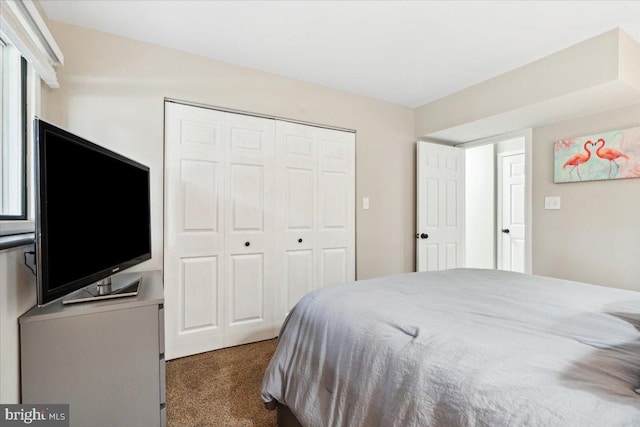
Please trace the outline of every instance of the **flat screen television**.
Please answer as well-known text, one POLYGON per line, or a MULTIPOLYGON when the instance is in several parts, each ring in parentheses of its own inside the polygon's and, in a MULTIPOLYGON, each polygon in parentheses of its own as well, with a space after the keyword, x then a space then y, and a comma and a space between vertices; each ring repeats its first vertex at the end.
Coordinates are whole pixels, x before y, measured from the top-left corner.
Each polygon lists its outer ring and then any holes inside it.
MULTIPOLYGON (((36 119, 34 124, 36 163, 36 249, 38 304, 43 305, 99 281, 110 283, 108 277, 151 258, 149 168, 141 164, 86 140, 40 119, 36 119)), ((100 295, 108 295, 101 290, 100 295)))

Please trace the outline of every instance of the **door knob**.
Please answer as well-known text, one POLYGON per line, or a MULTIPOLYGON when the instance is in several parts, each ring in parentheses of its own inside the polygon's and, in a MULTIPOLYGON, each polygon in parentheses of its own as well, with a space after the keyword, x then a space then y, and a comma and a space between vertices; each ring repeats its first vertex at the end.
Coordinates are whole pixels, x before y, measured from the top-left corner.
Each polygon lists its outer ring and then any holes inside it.
POLYGON ((510 230, 508 229, 502 229, 502 233, 509 234, 510 232, 510 230))
POLYGON ((422 233, 421 235, 420 233, 420 238, 422 239, 426 239, 428 238, 428 234, 424 233, 422 233))
POLYGON ((298 241, 298 243, 302 243, 303 241, 303 239, 299 238, 298 241))
POLYGON ((250 242, 246 241, 248 242, 245 242, 245 246, 248 246, 246 247, 250 246, 250 242))

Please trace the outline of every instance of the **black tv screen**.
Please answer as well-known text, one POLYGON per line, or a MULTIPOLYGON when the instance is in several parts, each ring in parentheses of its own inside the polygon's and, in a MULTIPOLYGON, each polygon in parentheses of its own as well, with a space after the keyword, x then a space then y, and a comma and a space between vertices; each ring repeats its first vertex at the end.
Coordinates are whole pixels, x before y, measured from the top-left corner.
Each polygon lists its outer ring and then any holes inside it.
POLYGON ((38 303, 41 305, 151 258, 149 168, 39 119, 35 120, 36 148, 37 213, 36 218, 38 303))

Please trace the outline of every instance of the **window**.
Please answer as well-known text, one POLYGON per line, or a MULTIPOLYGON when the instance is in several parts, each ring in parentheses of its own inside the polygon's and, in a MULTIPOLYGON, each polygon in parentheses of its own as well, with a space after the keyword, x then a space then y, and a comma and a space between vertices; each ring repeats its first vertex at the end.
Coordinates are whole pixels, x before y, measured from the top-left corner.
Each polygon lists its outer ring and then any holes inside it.
MULTIPOLYGON (((28 220, 27 199, 27 83, 27 63, 13 46, 4 44, 0 42, 0 179, 0 221, 11 220, 28 220)), ((14 223, 10 228, 4 224, 0 229, 0 235, 24 231, 25 223, 18 224, 14 223)))
POLYGON ((59 88, 54 67, 64 63, 63 55, 46 25, 45 20, 34 2, 21 0, 15 1, 0 0, 0 235, 34 232, 34 207, 33 198, 34 179, 32 144, 26 142, 32 140, 32 117, 39 115, 41 102, 40 95, 41 81, 51 88, 59 88))

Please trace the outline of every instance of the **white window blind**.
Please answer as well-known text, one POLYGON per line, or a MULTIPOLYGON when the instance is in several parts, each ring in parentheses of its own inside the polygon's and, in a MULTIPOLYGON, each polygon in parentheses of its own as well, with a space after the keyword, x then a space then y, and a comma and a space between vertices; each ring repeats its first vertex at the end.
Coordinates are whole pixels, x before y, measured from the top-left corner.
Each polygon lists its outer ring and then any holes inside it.
POLYGON ((29 0, 1 0, 0 5, 0 38, 13 45, 30 64, 43 81, 51 88, 59 88, 54 66, 63 64, 64 58, 61 51, 47 27, 35 4, 29 0))
POLYGON ((0 106, 0 218, 9 218, 22 219, 26 214, 23 202, 24 188, 24 147, 21 127, 23 126, 22 119, 23 109, 22 100, 21 58, 19 52, 11 46, 0 46, 0 92, 2 102, 0 106))
POLYGON ((63 64, 63 55, 48 29, 35 3, 30 0, 0 0, 0 47, 0 236, 33 231, 34 224, 32 150, 31 144, 32 138, 31 124, 34 116, 38 114, 40 109, 40 78, 51 88, 59 87, 54 66, 63 64))

